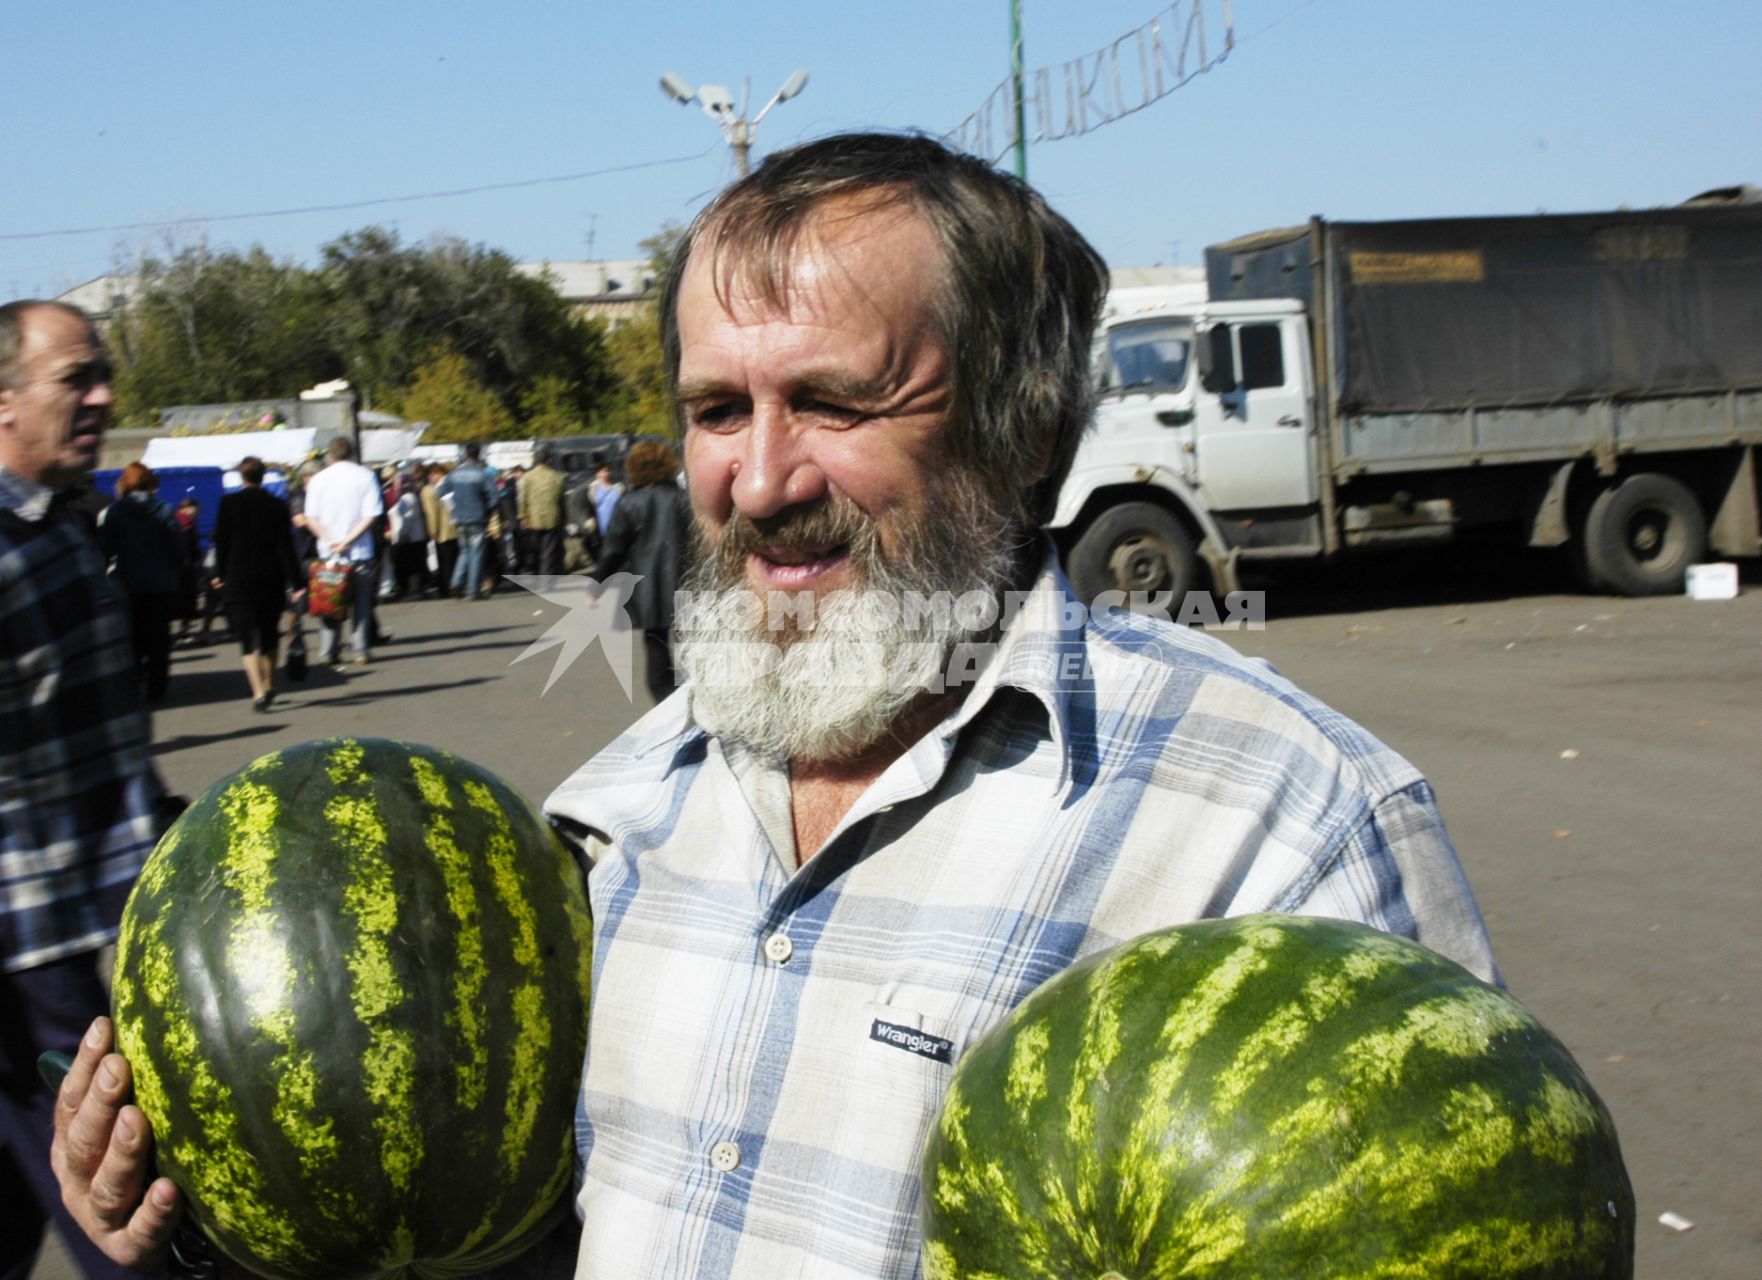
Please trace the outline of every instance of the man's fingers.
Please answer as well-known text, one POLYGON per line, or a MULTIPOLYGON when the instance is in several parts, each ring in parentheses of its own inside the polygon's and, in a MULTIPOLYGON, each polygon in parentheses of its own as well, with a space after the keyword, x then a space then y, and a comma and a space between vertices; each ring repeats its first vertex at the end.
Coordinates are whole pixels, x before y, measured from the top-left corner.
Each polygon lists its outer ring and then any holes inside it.
POLYGON ((177 1189, 168 1178, 158 1178, 138 1205, 113 1227, 106 1223, 96 1225, 84 1224, 87 1234, 110 1259, 126 1268, 137 1269, 151 1268, 162 1262, 182 1214, 182 1201, 177 1189))
POLYGON ((90 1088, 97 1065, 111 1047, 114 1032, 108 1018, 98 1017, 90 1025, 78 1048, 71 1067, 58 1089, 55 1112, 55 1126, 58 1133, 64 1132, 77 1113, 90 1088))
POLYGON ((104 1056, 90 1073, 90 1086, 79 1100, 75 1112, 65 1125, 59 1124, 56 1141, 70 1174, 82 1182, 90 1178, 104 1158, 110 1146, 118 1112, 127 1099, 131 1078, 127 1061, 114 1053, 104 1056))
POLYGON ((100 1222, 111 1231, 127 1227, 141 1199, 150 1147, 150 1126, 138 1108, 131 1105, 120 1109, 103 1159, 89 1184, 88 1201, 100 1222))
POLYGON ((168 1246, 183 1211, 181 1196, 170 1178, 160 1177, 153 1182, 139 1208, 130 1221, 126 1231, 132 1253, 143 1259, 157 1257, 168 1246))
POLYGON ((100 1018, 92 1023, 56 1098, 54 1140, 50 1156, 65 1206, 87 1236, 112 1260, 128 1268, 151 1263, 162 1255, 181 1215, 180 1195, 168 1178, 156 1179, 143 1199, 151 1148, 151 1127, 141 1110, 127 1103, 132 1077, 127 1060, 112 1052, 114 1031, 108 1019, 100 1018))

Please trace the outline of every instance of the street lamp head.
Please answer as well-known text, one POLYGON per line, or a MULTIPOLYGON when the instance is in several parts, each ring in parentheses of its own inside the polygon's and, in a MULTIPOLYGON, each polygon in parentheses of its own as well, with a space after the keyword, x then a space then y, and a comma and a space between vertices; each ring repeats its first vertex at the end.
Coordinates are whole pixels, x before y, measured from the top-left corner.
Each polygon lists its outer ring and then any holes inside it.
POLYGON ((793 71, 778 91, 750 121, 747 114, 751 83, 749 77, 738 106, 729 87, 717 84, 702 84, 695 89, 675 73, 669 72, 662 75, 659 85, 668 96, 683 104, 695 98, 707 116, 717 124, 734 153, 737 173, 744 178, 748 171, 748 157, 756 128, 774 106, 799 94, 807 84, 808 74, 804 68, 793 71))
POLYGON ((697 96, 704 109, 714 116, 724 113, 733 114, 736 105, 729 88, 723 85, 707 83, 699 86, 697 96))

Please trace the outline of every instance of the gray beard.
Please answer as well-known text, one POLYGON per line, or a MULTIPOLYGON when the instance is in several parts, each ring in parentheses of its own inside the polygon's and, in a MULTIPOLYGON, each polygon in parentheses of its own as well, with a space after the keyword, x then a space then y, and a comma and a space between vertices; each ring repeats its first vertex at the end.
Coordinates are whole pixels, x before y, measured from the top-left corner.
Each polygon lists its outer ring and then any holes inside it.
POLYGON ((1024 536, 1004 508, 968 471, 958 469, 932 489, 924 518, 902 536, 897 563, 887 563, 874 522, 848 509, 839 515, 863 525, 848 547, 857 585, 803 602, 804 592, 784 599, 811 607, 811 622, 789 617, 781 628, 744 581, 745 556, 723 552, 738 515, 712 545, 701 542, 684 584, 693 604, 678 615, 675 657, 690 680, 692 717, 706 731, 776 759, 821 762, 848 761, 879 742, 912 706, 939 687, 957 645, 988 632, 962 623, 962 609, 886 607, 912 600, 949 602, 979 591, 1000 598, 1015 578, 1024 536))

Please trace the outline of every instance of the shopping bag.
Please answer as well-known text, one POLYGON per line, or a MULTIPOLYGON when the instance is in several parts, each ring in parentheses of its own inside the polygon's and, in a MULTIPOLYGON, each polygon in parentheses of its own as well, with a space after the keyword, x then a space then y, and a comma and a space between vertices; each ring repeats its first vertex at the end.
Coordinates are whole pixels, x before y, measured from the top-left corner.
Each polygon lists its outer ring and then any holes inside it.
POLYGON ((291 614, 290 634, 286 650, 285 668, 289 680, 296 683, 304 682, 308 674, 308 655, 300 616, 297 612, 291 614))
POLYGON ((315 561, 309 571, 308 612, 311 616, 343 622, 348 618, 353 567, 346 561, 315 561))

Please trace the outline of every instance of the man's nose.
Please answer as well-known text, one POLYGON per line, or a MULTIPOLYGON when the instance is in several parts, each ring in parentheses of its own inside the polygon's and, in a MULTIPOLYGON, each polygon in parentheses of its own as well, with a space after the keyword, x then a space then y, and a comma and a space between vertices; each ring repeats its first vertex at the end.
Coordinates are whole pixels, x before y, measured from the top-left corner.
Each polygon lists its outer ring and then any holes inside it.
POLYGON ((110 407, 114 402, 115 397, 112 383, 107 377, 92 383, 82 398, 82 403, 89 407, 110 407))
POLYGON ((732 500, 736 509, 750 518, 767 518, 792 507, 814 503, 826 494, 827 481, 801 432, 788 422, 786 412, 758 409, 750 428, 743 435, 744 447, 736 458, 732 486, 732 500))

